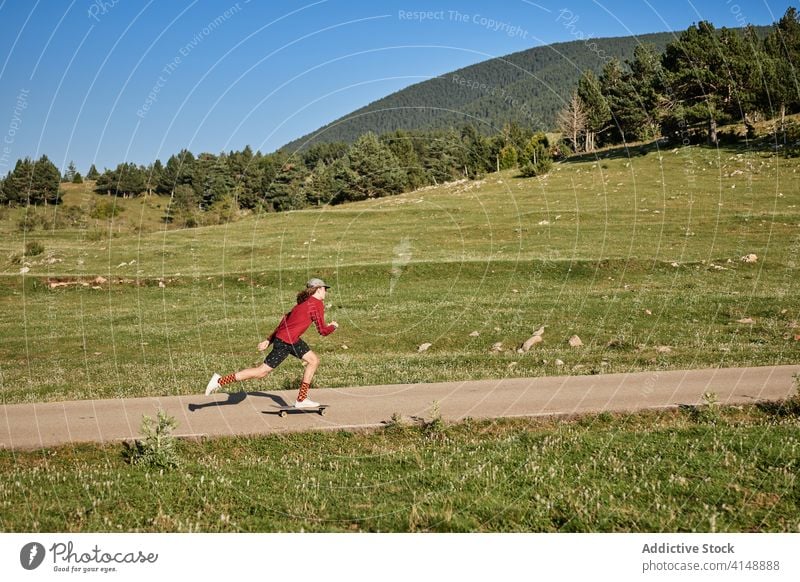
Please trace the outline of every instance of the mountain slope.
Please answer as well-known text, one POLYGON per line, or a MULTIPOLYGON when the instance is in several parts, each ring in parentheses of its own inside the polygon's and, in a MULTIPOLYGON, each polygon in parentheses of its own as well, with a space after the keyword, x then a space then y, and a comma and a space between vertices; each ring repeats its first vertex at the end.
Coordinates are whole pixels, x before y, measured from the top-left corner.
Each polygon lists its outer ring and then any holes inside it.
POLYGON ((291 151, 317 142, 352 141, 368 130, 379 134, 401 129, 442 129, 461 125, 471 120, 488 133, 492 133, 508 122, 513 121, 539 129, 551 129, 556 116, 584 70, 590 69, 599 74, 606 62, 612 58, 621 60, 632 59, 634 49, 638 44, 651 43, 660 53, 675 37, 674 33, 656 33, 633 37, 604 38, 553 44, 535 48, 482 62, 408 87, 370 104, 286 145, 284 149, 291 151))
MULTIPOLYGON (((380 134, 398 130, 431 130, 458 127, 470 122, 480 127, 485 134, 496 133, 505 123, 514 122, 536 129, 549 130, 553 128, 558 111, 564 107, 566 100, 585 70, 591 70, 599 76, 605 64, 613 58, 632 61, 635 47, 641 44, 650 44, 660 53, 680 36, 680 32, 663 32, 636 36, 580 40, 538 47, 481 62, 411 86, 391 94, 332 122, 315 131, 287 144, 283 149, 290 152, 320 142, 352 142, 368 131, 380 134)), ((756 26, 756 32, 763 36, 770 30, 770 26, 756 26)))

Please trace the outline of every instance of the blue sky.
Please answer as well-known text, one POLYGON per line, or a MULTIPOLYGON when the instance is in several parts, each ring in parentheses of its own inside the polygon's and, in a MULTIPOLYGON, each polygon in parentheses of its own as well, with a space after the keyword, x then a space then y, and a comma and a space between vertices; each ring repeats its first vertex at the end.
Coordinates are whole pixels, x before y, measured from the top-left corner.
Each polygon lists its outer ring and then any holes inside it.
POLYGON ((93 162, 101 170, 124 161, 146 164, 188 147, 193 153, 238 150, 247 145, 267 153, 349 112, 408 85, 480 61, 550 43, 575 40, 578 34, 588 37, 625 36, 664 31, 681 31, 698 20, 710 20, 716 27, 771 23, 781 17, 790 3, 767 0, 695 0, 649 1, 529 0, 426 2, 420 1, 268 0, 136 0, 0 0, 0 149, 0 175, 9 171, 18 157, 48 155, 62 170, 72 159, 83 174, 93 162))

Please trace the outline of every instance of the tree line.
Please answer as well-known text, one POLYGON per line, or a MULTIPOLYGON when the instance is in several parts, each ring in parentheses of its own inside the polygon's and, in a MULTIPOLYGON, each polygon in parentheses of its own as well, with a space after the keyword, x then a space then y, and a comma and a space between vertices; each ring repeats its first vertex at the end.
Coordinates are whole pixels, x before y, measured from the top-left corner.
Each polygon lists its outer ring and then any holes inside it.
MULTIPOLYGON (((194 154, 186 149, 170 156, 165 164, 158 160, 147 166, 124 162, 100 174, 93 165, 86 178, 94 180, 94 191, 103 195, 127 198, 148 195, 170 197, 163 220, 189 226, 205 223, 203 216, 210 211, 225 220, 231 219, 239 210, 281 211, 381 197, 464 178, 474 179, 492 171, 519 167, 523 175, 531 176, 546 172, 551 162, 550 146, 545 134, 509 123, 499 134, 488 138, 473 125, 465 125, 461 129, 429 132, 400 130, 380 136, 367 132, 352 144, 341 142, 316 144, 303 151, 292 153, 282 151, 266 154, 255 152, 248 146, 239 151, 194 154)), ((53 163, 44 156, 39 160, 21 159, 0 185, 0 201, 10 205, 61 203, 59 181, 83 182, 73 163, 62 177, 53 163)))
POLYGON ((684 144, 703 140, 712 145, 719 144, 718 126, 735 122, 744 123, 749 138, 755 137, 755 124, 761 120, 778 118, 783 130, 785 114, 800 111, 800 93, 797 82, 800 59, 800 23, 797 10, 791 6, 765 36, 752 26, 741 29, 716 29, 710 22, 702 21, 689 27, 660 54, 648 44, 636 46, 632 60, 609 59, 598 78, 591 70, 586 70, 558 116, 558 128, 574 152, 593 151, 597 146, 667 137, 684 144))

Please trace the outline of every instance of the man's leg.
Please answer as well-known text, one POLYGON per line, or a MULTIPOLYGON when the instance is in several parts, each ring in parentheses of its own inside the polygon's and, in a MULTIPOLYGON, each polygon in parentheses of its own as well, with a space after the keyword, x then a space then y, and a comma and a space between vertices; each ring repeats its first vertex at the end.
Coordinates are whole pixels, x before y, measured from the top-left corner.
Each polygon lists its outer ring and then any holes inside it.
POLYGON ((275 368, 269 367, 266 363, 262 363, 259 367, 245 369, 235 373, 229 374, 221 378, 215 375, 209 383, 206 389, 206 395, 210 394, 219 388, 239 381, 243 381, 253 379, 260 379, 265 377, 275 368))
POLYGON ((303 402, 307 397, 310 386, 319 364, 319 358, 313 351, 309 351, 302 356, 302 359, 306 364, 301 385, 297 399, 298 402, 303 402))
POLYGON ((225 377, 220 380, 220 385, 223 386, 227 383, 231 383, 239 381, 243 381, 253 379, 261 379, 267 376, 273 369, 264 362, 260 366, 252 368, 245 369, 225 377), (228 382, 224 382, 227 378, 231 378, 228 382))

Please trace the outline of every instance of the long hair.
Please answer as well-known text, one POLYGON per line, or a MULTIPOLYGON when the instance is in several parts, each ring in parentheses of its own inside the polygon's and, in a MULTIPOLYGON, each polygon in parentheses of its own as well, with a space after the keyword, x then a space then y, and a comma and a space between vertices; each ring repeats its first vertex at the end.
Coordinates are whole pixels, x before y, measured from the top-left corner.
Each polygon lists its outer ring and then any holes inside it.
POLYGON ((298 305, 304 302, 310 298, 316 292, 319 287, 309 287, 311 288, 306 288, 301 291, 297 294, 297 303, 298 305))

